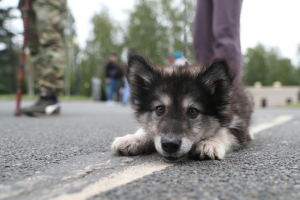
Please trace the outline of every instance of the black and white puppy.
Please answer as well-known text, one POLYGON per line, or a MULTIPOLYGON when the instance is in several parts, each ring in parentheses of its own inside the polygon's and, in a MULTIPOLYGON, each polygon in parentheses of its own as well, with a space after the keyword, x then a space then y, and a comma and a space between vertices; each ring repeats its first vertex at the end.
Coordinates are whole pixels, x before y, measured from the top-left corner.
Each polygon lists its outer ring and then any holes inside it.
POLYGON ((132 54, 128 56, 127 76, 131 89, 131 102, 136 113, 137 120, 142 127, 134 134, 129 134, 125 136, 116 138, 112 144, 112 148, 117 154, 124 155, 137 155, 150 152, 156 149, 166 162, 175 162, 183 160, 189 157, 195 157, 199 159, 223 159, 226 153, 232 150, 241 148, 247 144, 251 139, 248 129, 253 108, 252 97, 243 87, 234 83, 234 76, 231 72, 227 62, 223 59, 215 59, 206 67, 185 65, 176 67, 172 66, 165 66, 163 67, 155 66, 148 60, 137 54, 132 54))

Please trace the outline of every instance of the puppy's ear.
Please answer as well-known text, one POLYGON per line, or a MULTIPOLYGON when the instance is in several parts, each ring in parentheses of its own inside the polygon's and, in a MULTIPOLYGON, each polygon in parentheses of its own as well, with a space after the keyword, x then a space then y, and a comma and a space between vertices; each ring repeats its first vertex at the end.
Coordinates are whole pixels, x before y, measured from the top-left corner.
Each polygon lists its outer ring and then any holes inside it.
POLYGON ((128 80, 131 85, 146 85, 150 84, 153 80, 153 72, 154 74, 153 64, 148 60, 147 60, 140 55, 139 55, 135 53, 132 53, 128 55, 128 60, 126 68, 126 73, 128 80))
POLYGON ((217 94, 215 95, 221 94, 225 94, 229 92, 233 83, 234 77, 233 73, 231 72, 228 64, 226 60, 225 59, 221 59, 217 58, 219 59, 214 59, 205 70, 203 76, 204 85, 210 90, 211 94, 217 94))
POLYGON ((128 55, 128 59, 126 71, 127 78, 131 89, 131 97, 132 103, 136 105, 137 104, 141 105, 142 104, 144 99, 149 95, 154 82, 154 72, 155 74, 154 66, 150 61, 135 53, 132 53, 128 55))

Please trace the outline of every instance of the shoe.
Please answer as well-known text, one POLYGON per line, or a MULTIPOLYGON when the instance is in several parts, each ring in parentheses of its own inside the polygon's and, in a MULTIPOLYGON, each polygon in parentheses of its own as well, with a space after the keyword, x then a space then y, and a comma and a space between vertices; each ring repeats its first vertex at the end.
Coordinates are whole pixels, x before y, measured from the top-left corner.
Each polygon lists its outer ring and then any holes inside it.
POLYGON ((115 106, 115 103, 112 101, 107 101, 106 104, 108 107, 115 106))
POLYGON ((50 98, 40 98, 34 105, 23 109, 21 109, 21 112, 29 116, 45 116, 56 115, 60 114, 60 106, 59 102, 55 101, 50 98))

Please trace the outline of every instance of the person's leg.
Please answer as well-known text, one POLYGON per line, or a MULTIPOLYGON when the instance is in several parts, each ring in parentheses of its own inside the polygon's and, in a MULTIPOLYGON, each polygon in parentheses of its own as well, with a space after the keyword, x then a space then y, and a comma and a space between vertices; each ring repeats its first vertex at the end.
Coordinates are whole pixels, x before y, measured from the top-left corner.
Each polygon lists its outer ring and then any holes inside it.
POLYGON ((35 74, 37 77, 37 83, 36 85, 39 90, 40 98, 36 104, 30 107, 22 109, 22 112, 32 116, 58 114, 60 110, 57 97, 62 91, 64 87, 63 84, 63 74, 65 66, 63 35, 64 29, 64 24, 66 17, 66 0, 51 0, 47 1, 43 0, 37 0, 32 2, 31 8, 34 15, 32 32, 30 34, 29 38, 33 38, 29 41, 30 52, 32 57, 32 62, 35 69, 35 74))
POLYGON ((63 90, 64 86, 63 80, 64 70, 66 65, 65 61, 64 50, 64 43, 63 38, 64 32, 64 28, 66 17, 66 0, 36 0, 33 6, 36 11, 37 19, 37 24, 40 47, 38 55, 33 60, 35 66, 37 70, 37 85, 41 92, 47 92, 52 94, 57 97, 63 90))
POLYGON ((124 87, 122 101, 123 105, 127 105, 129 97, 130 91, 129 85, 127 79, 125 82, 125 86, 124 87))
POLYGON ((214 50, 215 56, 220 57, 218 56, 226 57, 230 63, 232 70, 236 75, 236 81, 239 82, 241 81, 242 67, 242 58, 240 40, 240 17, 242 5, 242 0, 213 0, 213 34, 215 39, 214 50))
POLYGON ((194 22, 193 41, 193 45, 195 54, 196 62, 202 66, 203 66, 209 62, 214 56, 213 45, 214 42, 212 30, 212 9, 213 11, 212 4, 212 0, 198 0, 197 2, 195 19, 194 22))
POLYGON ((118 79, 114 79, 113 77, 112 81, 113 79, 112 84, 113 82, 112 87, 112 100, 114 100, 114 96, 116 92, 118 83, 118 79))
POLYGON ((114 100, 114 95, 117 85, 117 79, 113 78, 110 78, 109 86, 108 97, 108 101, 111 102, 114 100))
POLYGON ((95 94, 95 99, 93 100, 98 101, 100 100, 100 85, 96 85, 95 88, 95 92, 94 90, 95 94))
POLYGON ((92 85, 92 89, 91 96, 92 100, 95 100, 95 87, 93 83, 90 85, 92 85))
POLYGON ((92 84, 92 95, 91 96, 94 101, 98 101, 98 95, 99 97, 98 89, 99 91, 99 86, 95 84, 92 84))
POLYGON ((107 97, 108 102, 112 101, 113 99, 113 80, 114 79, 110 78, 110 82, 108 84, 108 88, 107 86, 108 94, 107 92, 108 99, 107 97))

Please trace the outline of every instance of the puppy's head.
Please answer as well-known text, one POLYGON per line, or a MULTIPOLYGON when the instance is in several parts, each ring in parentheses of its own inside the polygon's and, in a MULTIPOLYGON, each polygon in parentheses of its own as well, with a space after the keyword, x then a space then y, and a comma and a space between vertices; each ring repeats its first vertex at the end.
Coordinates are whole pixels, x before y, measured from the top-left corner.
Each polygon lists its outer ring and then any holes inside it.
POLYGON ((151 135, 155 144, 155 148, 163 157, 166 161, 173 162, 179 161, 187 157, 192 150, 195 144, 201 140, 211 136, 222 126, 227 123, 228 119, 226 109, 234 77, 230 72, 226 61, 222 59, 215 59, 205 69, 198 66, 190 66, 188 65, 176 67, 170 66, 161 67, 155 66, 148 60, 137 54, 130 54, 128 58, 127 72, 127 76, 131 89, 131 102, 136 113, 137 118, 146 132, 151 135))

